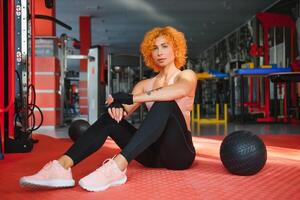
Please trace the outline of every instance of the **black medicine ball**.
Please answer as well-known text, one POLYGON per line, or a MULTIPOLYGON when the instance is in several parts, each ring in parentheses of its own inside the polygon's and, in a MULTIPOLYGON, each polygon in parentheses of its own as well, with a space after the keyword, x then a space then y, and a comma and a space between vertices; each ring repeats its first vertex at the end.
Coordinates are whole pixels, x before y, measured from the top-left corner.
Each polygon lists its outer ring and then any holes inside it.
POLYGON ((70 138, 74 141, 76 141, 90 126, 89 122, 85 121, 86 120, 78 119, 80 120, 76 120, 72 122, 69 128, 68 133, 70 138))
POLYGON ((241 130, 243 131, 237 131, 233 132, 224 138, 220 148, 220 157, 222 162, 224 166, 230 173, 238 175, 246 176, 255 174, 261 170, 264 166, 266 162, 267 158, 267 154, 266 147, 262 140, 256 135, 251 132, 241 130))

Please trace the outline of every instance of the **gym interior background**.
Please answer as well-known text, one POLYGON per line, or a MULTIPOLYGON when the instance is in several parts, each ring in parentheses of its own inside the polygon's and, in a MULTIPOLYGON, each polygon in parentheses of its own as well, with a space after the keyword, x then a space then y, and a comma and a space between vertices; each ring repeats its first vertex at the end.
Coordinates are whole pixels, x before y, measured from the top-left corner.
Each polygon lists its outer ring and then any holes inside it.
MULTIPOLYGON (((0 171, 0 194, 5 199, 50 199, 59 197, 92 199, 97 198, 120 198, 126 196, 130 199, 144 198, 149 199, 292 199, 300 199, 300 45, 300 0, 258 0, 246 1, 230 0, 214 1, 116 0, 91 0, 87 1, 73 0, 9 0, 1 1, 0 32, 1 36, 0 97, 0 171), (58 191, 54 194, 49 191, 35 192, 20 190, 17 181, 24 171, 31 172, 37 164, 56 156, 72 143, 68 134, 69 125, 76 120, 85 120, 92 124, 105 109, 105 100, 108 94, 120 91, 129 92, 135 83, 143 79, 151 77, 155 74, 146 67, 139 51, 139 45, 146 31, 154 26, 173 26, 186 34, 188 48, 187 62, 184 68, 193 70, 197 73, 198 81, 192 117, 192 132, 197 153, 196 167, 187 173, 193 174, 191 180, 184 174, 155 170, 145 171, 135 163, 130 173, 141 171, 145 179, 141 181, 134 180, 121 191, 109 190, 100 194, 87 195, 78 188, 74 190, 58 191), (263 170, 255 176, 241 177, 226 173, 220 160, 219 151, 222 140, 232 132, 240 130, 250 131, 261 138, 267 146, 268 160, 263 170), (150 181, 154 177, 159 178, 159 182, 150 181), (140 192, 135 192, 136 188, 140 188, 140 192)), ((117 148, 112 142, 108 141, 103 151, 83 162, 92 163, 98 159, 102 159, 112 151, 117 153, 117 148)), ((147 115, 147 109, 143 106, 127 120, 138 126, 147 115)), ((75 176, 80 177, 87 168, 79 167, 74 169, 75 176)))

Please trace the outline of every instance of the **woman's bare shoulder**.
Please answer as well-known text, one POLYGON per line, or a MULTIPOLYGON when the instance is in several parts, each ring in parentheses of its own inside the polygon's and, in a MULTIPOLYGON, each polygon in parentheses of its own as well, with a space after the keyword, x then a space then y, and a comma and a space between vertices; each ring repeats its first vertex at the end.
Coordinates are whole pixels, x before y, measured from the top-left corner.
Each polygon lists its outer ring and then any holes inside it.
POLYGON ((190 69, 184 69, 186 70, 182 70, 180 74, 184 74, 191 75, 191 76, 196 75, 194 71, 190 69))

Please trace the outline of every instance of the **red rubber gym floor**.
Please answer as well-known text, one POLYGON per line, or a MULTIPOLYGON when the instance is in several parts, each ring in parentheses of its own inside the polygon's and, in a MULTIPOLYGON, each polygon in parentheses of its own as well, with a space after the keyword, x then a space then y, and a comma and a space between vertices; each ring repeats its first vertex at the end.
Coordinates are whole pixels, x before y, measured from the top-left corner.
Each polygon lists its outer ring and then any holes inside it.
MULTIPOLYGON (((35 145, 32 153, 18 154, 5 154, 5 160, 0 161, 0 199, 3 200, 11 199, 16 200, 28 200, 73 199, 71 200, 82 199, 86 200, 93 199, 97 200, 108 199, 137 199, 141 200, 146 199, 166 199, 171 200, 175 199, 224 200, 296 200, 300 200, 300 135, 290 135, 259 135, 266 142, 268 154, 268 159, 266 164, 262 171, 253 176, 246 177, 231 175, 224 169, 219 158, 219 148, 222 137, 218 136, 214 137, 194 137, 194 141, 197 152, 197 156, 192 168, 184 171, 171 171, 164 169, 151 169, 143 167, 133 160, 128 169, 128 180, 126 184, 121 186, 110 188, 103 192, 88 192, 82 189, 77 185, 76 187, 67 189, 57 189, 31 190, 19 187, 18 181, 21 176, 33 174, 38 170, 47 162, 60 156, 71 144, 70 139, 56 139, 43 135, 35 135, 34 138, 39 139, 39 143, 35 145)), ((108 140, 103 148, 73 168, 73 175, 76 181, 101 165, 103 160, 114 155, 119 151, 116 145, 112 141, 108 140)))

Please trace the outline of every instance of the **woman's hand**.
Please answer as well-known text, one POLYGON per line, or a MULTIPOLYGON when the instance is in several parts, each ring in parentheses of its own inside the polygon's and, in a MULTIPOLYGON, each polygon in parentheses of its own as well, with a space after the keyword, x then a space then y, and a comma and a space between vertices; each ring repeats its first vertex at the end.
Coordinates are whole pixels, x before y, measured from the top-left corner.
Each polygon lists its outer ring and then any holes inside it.
POLYGON ((127 116, 127 114, 125 110, 125 109, 121 103, 115 101, 111 103, 110 103, 108 107, 108 112, 111 117, 119 123, 122 119, 123 117, 127 116))
POLYGON ((128 93, 120 92, 119 92, 108 96, 108 97, 105 103, 109 105, 108 108, 108 112, 112 118, 116 120, 117 122, 121 121, 123 117, 127 116, 128 114, 122 104, 133 104, 133 95, 128 93))

